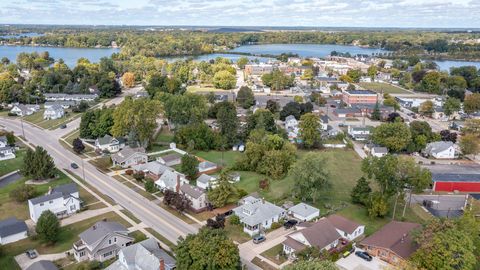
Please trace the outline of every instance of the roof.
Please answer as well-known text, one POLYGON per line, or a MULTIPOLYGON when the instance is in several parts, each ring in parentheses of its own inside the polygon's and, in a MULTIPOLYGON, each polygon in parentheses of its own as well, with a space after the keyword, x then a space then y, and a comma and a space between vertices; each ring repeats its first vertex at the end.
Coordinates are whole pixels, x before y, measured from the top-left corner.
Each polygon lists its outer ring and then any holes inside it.
POLYGON ((416 229, 420 228, 422 226, 419 224, 406 222, 392 221, 370 236, 361 241, 361 245, 366 245, 373 246, 390 250, 403 258, 408 258, 418 247, 412 240, 411 232, 416 229))
MULTIPOLYGON (((304 229, 299 232, 295 232, 287 236, 287 240, 289 238, 298 243, 298 244, 302 244, 291 237, 295 234, 301 233, 310 245, 321 249, 325 248, 333 242, 341 238, 341 236, 335 228, 328 219, 322 218, 311 226, 304 229)), ((288 242, 284 241, 284 243, 288 245, 288 242)))
POLYGON ((26 223, 22 220, 18 220, 18 219, 14 217, 10 217, 10 218, 0 221, 0 237, 5 237, 19 233, 24 232, 28 230, 26 223))
POLYGON ((439 141, 435 142, 432 142, 428 144, 424 150, 425 153, 430 154, 435 153, 439 153, 444 151, 454 146, 454 143, 450 141, 439 141))
POLYGON ((292 120, 295 120, 296 122, 296 118, 292 115, 290 115, 285 118, 285 122, 292 120))
POLYGON ((209 161, 202 161, 204 162, 200 162, 198 166, 200 170, 203 170, 214 167, 215 168, 218 166, 214 163, 209 161))
POLYGON ((480 174, 465 174, 445 173, 432 173, 432 181, 437 182, 480 182, 480 174))
POLYGON ((145 154, 146 152, 144 148, 142 147, 136 148, 126 147, 121 150, 113 155, 111 156, 112 160, 114 160, 119 163, 121 163, 127 160, 132 156, 135 154, 140 153, 145 154))
POLYGON ((26 270, 58 270, 58 269, 55 264, 54 264, 50 261, 43 260, 35 262, 29 266, 26 270))
POLYGON ((63 197, 63 194, 61 193, 52 193, 30 199, 29 201, 34 205, 38 204, 63 197))
POLYGON ((63 112, 64 110, 62 106, 58 104, 53 104, 52 106, 48 107, 45 111, 45 112, 49 111, 56 112, 61 112, 59 111, 63 112))
POLYGON ((183 177, 185 177, 186 176, 172 169, 168 170, 167 169, 155 183, 166 188, 175 188, 177 185, 177 180, 178 176, 183 177))
POLYGON ((346 94, 355 95, 377 95, 377 93, 371 90, 348 90, 344 92, 348 93, 346 94))
POLYGON ((79 236, 83 242, 90 246, 98 241, 102 239, 106 236, 113 233, 120 232, 118 233, 128 234, 128 230, 121 224, 117 222, 103 221, 99 221, 91 227, 83 232, 79 234, 79 236))
POLYGON ((322 115, 320 118, 322 122, 322 123, 326 124, 329 123, 329 117, 326 115, 322 115))
POLYGON ((277 206, 265 200, 256 198, 252 196, 248 196, 242 199, 243 204, 238 207, 233 209, 236 215, 240 217, 241 222, 245 223, 252 226, 257 225, 264 222, 269 219, 278 215, 286 211, 282 208, 277 206))
POLYGON ((333 111, 337 114, 342 114, 357 113, 361 113, 361 110, 357 108, 353 108, 353 107, 351 108, 342 108, 336 109, 333 111))
POLYGON ((201 182, 202 183, 207 184, 211 181, 215 180, 216 178, 206 174, 201 174, 196 180, 197 182, 201 182))
POLYGON ((349 234, 351 234, 361 225, 357 223, 343 217, 339 215, 334 214, 327 217, 327 218, 332 225, 336 228, 349 234))
POLYGON ((104 136, 97 139, 99 144, 102 145, 110 144, 113 138, 113 137, 107 134, 105 135, 104 136))
POLYGON ((30 199, 29 201, 34 205, 48 201, 60 198, 66 198, 70 197, 71 194, 74 193, 78 192, 78 188, 76 184, 74 183, 68 183, 70 184, 66 184, 55 187, 48 194, 34 198, 30 199))
POLYGON ((181 157, 177 154, 173 153, 175 154, 171 154, 160 157, 163 161, 167 163, 170 162, 175 161, 179 159, 181 159, 181 157))
POLYGON ((123 253, 124 262, 117 261, 113 264, 106 268, 106 270, 126 270, 133 269, 152 270, 156 270, 160 269, 160 260, 163 260, 166 267, 166 269, 172 269, 175 265, 175 259, 168 255, 165 251, 161 249, 156 241, 152 239, 148 239, 141 242, 122 248, 120 252, 123 253))
POLYGON ((7 139, 6 136, 0 136, 0 141, 6 143, 7 143, 7 139))
POLYGON ((302 202, 294 206, 289 208, 288 210, 299 215, 303 217, 307 217, 313 214, 319 213, 319 209, 316 208, 302 202))
POLYGON ((205 194, 205 190, 201 188, 193 186, 189 184, 183 184, 180 188, 180 189, 183 193, 188 195, 196 199, 200 198, 201 196, 205 194))
POLYGON ((171 168, 157 161, 152 161, 147 163, 135 165, 132 168, 137 171, 147 171, 158 176, 159 175, 163 174, 165 171, 171 169, 171 168))
POLYGON ((382 147, 376 146, 372 148, 372 152, 373 151, 376 153, 382 153, 380 154, 386 153, 384 154, 388 153, 388 149, 386 147, 382 147))

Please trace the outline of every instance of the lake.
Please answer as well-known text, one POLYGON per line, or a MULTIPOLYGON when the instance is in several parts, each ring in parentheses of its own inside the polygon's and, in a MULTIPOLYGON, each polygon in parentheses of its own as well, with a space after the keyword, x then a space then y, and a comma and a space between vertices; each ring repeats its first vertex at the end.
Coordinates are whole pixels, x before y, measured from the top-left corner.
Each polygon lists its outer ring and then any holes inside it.
POLYGON ((440 61, 434 61, 438 66, 441 71, 450 71, 450 68, 453 67, 470 66, 474 66, 478 68, 476 69, 480 69, 480 62, 469 61, 465 61, 447 60, 444 60, 440 61))
POLYGON ((236 54, 215 53, 211 54, 208 54, 196 56, 170 57, 163 58, 170 62, 181 60, 193 59, 196 61, 208 61, 213 60, 219 57, 230 59, 231 61, 236 62, 239 58, 243 57, 247 57, 249 60, 253 61, 257 60, 260 62, 268 62, 269 60, 273 60, 273 58, 263 57, 248 56, 236 54))
POLYGON ((61 47, 27 46, 14 46, 0 45, 0 58, 5 57, 9 58, 14 63, 18 54, 22 52, 28 52, 26 53, 37 52, 42 52, 47 51, 50 53, 50 57, 52 57, 56 60, 62 58, 67 65, 72 68, 76 65, 78 59, 82 57, 86 58, 92 62, 97 62, 103 57, 108 57, 115 53, 120 51, 119 49, 109 48, 67 48, 61 47))

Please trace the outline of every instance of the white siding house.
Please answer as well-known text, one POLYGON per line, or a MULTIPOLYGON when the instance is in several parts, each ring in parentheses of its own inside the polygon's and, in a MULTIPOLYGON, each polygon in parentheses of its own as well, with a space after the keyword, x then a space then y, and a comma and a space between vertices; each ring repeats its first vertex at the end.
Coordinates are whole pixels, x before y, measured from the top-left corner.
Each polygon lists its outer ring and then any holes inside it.
POLYGON ((288 209, 289 210, 289 214, 293 216, 295 218, 301 221, 310 221, 320 216, 320 210, 307 204, 303 203, 300 203, 288 209))
POLYGON ((455 147, 453 142, 447 141, 437 141, 439 142, 434 142, 427 144, 426 148, 423 150, 424 155, 436 158, 437 159, 454 159, 455 157, 456 152, 455 147))
POLYGON ((65 114, 65 112, 62 106, 57 104, 55 104, 45 109, 43 116, 43 119, 46 120, 52 120, 62 118, 65 114))
POLYGON ((56 187, 52 189, 45 195, 31 199, 28 202, 29 206, 30 218, 36 223, 43 212, 49 210, 54 213, 57 217, 62 218, 73 214, 80 210, 81 201, 79 197, 79 193, 76 184, 71 183, 56 187))
POLYGON ((114 166, 119 166, 123 168, 127 168, 136 165, 148 162, 148 157, 144 148, 131 148, 127 146, 120 151, 111 156, 112 161, 114 166))
POLYGON ((28 237, 28 229, 26 224, 23 220, 19 220, 13 217, 0 221, 0 245, 4 245, 18 241, 24 239, 28 237))

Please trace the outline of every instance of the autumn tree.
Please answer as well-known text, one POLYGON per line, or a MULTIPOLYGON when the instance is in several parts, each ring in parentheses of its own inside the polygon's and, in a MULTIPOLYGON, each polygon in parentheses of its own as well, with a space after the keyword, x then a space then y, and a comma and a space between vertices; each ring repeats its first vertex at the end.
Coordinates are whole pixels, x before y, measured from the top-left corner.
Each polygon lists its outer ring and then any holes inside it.
POLYGON ((434 104, 432 101, 428 100, 420 104, 420 106, 418 109, 418 110, 421 115, 431 117, 432 115, 435 111, 434 104))
POLYGON ((122 82, 124 86, 128 88, 132 88, 135 84, 135 77, 134 73, 130 72, 125 72, 122 77, 122 82))
POLYGON ((476 155, 480 153, 480 139, 476 136, 473 134, 466 134, 460 138, 459 144, 461 150, 464 155, 476 155))
POLYGON ((214 75, 213 82, 214 86, 217 88, 227 90, 232 89, 235 87, 236 83, 236 77, 229 72, 225 70, 223 70, 218 72, 214 75))
POLYGON ((473 93, 473 94, 466 96, 464 102, 464 111, 469 114, 474 113, 480 111, 480 93, 473 93))

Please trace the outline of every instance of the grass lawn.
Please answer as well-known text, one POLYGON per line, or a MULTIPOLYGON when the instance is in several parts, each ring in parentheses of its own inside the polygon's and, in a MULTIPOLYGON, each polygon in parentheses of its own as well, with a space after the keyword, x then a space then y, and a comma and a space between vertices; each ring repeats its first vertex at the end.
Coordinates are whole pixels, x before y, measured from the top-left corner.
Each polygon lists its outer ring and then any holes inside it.
POLYGON ((106 195, 98 191, 98 190, 73 172, 69 170, 66 170, 68 173, 74 177, 79 181, 90 189, 90 190, 98 195, 107 202, 111 204, 111 205, 115 205, 117 204, 113 199, 106 195))
POLYGON ((164 126, 158 134, 155 140, 155 143, 169 143, 173 141, 174 135, 171 131, 170 131, 167 129, 169 128, 164 126))
POLYGON ((272 266, 268 263, 263 261, 258 257, 255 257, 251 262, 257 266, 264 270, 276 270, 276 268, 272 266))
POLYGON ((243 231, 243 226, 241 225, 235 225, 231 224, 229 219, 227 219, 225 223, 225 225, 224 229, 226 233, 229 237, 230 239, 239 243, 244 243, 252 239, 248 234, 243 231))
POLYGON ((16 158, 7 160, 0 161, 0 177, 6 174, 20 169, 23 165, 23 159, 25 155, 26 150, 22 149, 18 151, 16 151, 16 158))
POLYGON ((150 193, 140 188, 136 185, 129 181, 126 181, 122 183, 124 184, 138 193, 147 199, 151 201, 152 201, 158 198, 155 197, 150 193))
POLYGON ((161 207, 175 216, 179 218, 188 224, 195 224, 196 222, 189 218, 185 215, 181 213, 180 213, 176 210, 166 205, 162 202, 160 202, 159 205, 161 207))
POLYGON ((3 246, 4 255, 0 257, 0 265, 4 266, 7 265, 6 269, 18 269, 18 266, 14 267, 15 263, 13 257, 29 249, 36 249, 41 254, 59 253, 71 249, 74 242, 78 241, 78 235, 90 227, 98 221, 105 219, 112 221, 116 221, 126 226, 131 226, 129 224, 114 212, 109 212, 105 214, 85 220, 63 227, 61 229, 58 235, 58 241, 53 245, 48 245, 44 243, 39 239, 35 239, 32 237, 3 246))
POLYGON ((141 222, 138 218, 137 218, 129 211, 125 209, 121 210, 119 210, 133 221, 138 224, 141 222))
POLYGON ((81 187, 79 187, 79 195, 82 201, 84 206, 99 202, 99 200, 92 194, 83 188, 81 187))
POLYGON ((135 239, 134 242, 135 243, 137 243, 147 239, 146 235, 142 232, 138 230, 134 231, 130 233, 129 232, 129 236, 133 237, 135 239))
POLYGON ((410 92, 406 91, 401 88, 385 83, 376 82, 368 83, 364 82, 366 83, 358 83, 361 87, 370 90, 380 93, 399 94, 413 94, 410 92))
POLYGON ((288 260, 287 259, 283 254, 282 256, 281 254, 283 251, 283 245, 281 244, 279 244, 260 254, 261 255, 266 258, 270 260, 278 265, 280 265, 288 260), (278 256, 278 260, 277 258, 277 254, 281 256, 278 256))
POLYGON ((223 163, 222 160, 222 151, 210 151, 206 152, 199 152, 193 153, 197 156, 204 159, 217 164, 224 167, 232 166, 236 161, 239 158, 243 155, 243 153, 235 151, 224 151, 223 154, 223 163))
POLYGON ((176 244, 175 242, 175 244, 170 241, 160 234, 153 229, 151 228, 146 228, 147 231, 153 235, 153 236, 166 245, 171 249, 173 250, 175 248, 176 244))
POLYGON ((101 171, 105 173, 110 171, 110 169, 109 169, 112 165, 113 164, 111 159, 108 155, 107 157, 102 157, 98 158, 88 161, 89 162, 96 167, 101 171))
POLYGON ((24 116, 23 119, 24 121, 29 122, 33 124, 37 124, 45 120, 43 118, 44 109, 40 109, 39 111, 27 116, 24 116))
POLYGON ((204 86, 200 85, 189 85, 191 86, 187 86, 187 92, 193 93, 200 92, 217 92, 221 91, 225 92, 229 92, 231 90, 227 90, 219 89, 209 86, 205 85, 204 86))

